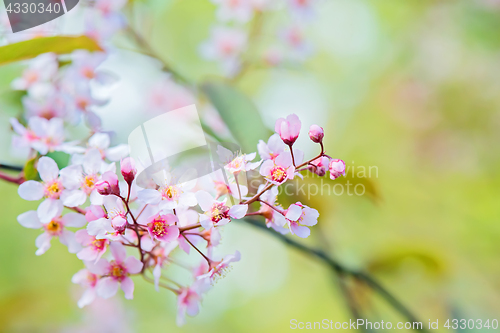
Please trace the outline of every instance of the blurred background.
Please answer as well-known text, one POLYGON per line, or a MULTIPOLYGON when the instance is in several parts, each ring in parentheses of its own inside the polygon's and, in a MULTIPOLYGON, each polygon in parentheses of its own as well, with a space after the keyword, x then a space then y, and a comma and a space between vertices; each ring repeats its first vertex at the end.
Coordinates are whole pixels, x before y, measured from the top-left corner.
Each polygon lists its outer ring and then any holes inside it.
MULTIPOLYGON (((318 153, 307 137, 308 126, 316 123, 325 128, 325 146, 329 156, 342 159, 357 172, 335 182, 361 184, 367 189, 363 196, 325 193, 298 199, 320 211, 320 220, 308 239, 299 241, 322 248, 347 267, 368 271, 426 324, 429 319, 500 319, 500 243, 500 93, 500 0, 403 0, 324 0, 315 5, 316 16, 304 31, 313 52, 300 64, 270 67, 254 66, 232 85, 253 100, 264 122, 272 131, 276 118, 298 113, 303 125, 299 144, 309 157, 318 153), (359 167, 373 167, 371 177, 358 176, 359 167)), ((305 322, 326 319, 343 322, 352 317, 335 275, 321 262, 288 247, 266 233, 243 223, 233 223, 224 229, 222 246, 228 253, 238 249, 243 259, 206 295, 199 315, 180 328, 175 325, 176 301, 171 292, 157 291, 137 277, 134 301, 125 301, 121 294, 109 301, 115 308, 100 301, 80 311, 75 303, 82 291, 71 283, 71 276, 81 268, 81 262, 56 240, 46 254, 36 258, 34 241, 39 232, 21 227, 16 220, 17 215, 39 204, 19 199, 16 186, 2 182, 0 188, 1 223, 0 246, 0 332, 148 332, 152 331, 191 332, 288 332, 291 318, 305 322)), ((197 83, 222 75, 217 65, 200 57, 198 50, 215 20, 215 7, 209 0, 136 0, 127 16, 158 53, 188 79, 197 83)), ((108 90, 97 92, 111 97, 111 102, 97 110, 106 129, 115 131, 114 143, 125 142, 131 130, 154 115, 147 98, 160 78, 157 61, 129 50, 125 36, 117 36, 115 50, 101 68, 117 73, 121 80, 108 90)), ((0 67, 0 162, 15 164, 23 161, 12 148, 9 118, 19 113, 19 96, 10 89, 10 82, 20 74, 24 64, 14 63, 0 67)), ((406 320, 366 285, 346 280, 364 319, 398 322, 406 320)), ((288 13, 277 11, 262 26, 263 39, 277 38, 275 25, 288 13)), ((79 10, 61 18, 61 32, 76 29, 79 10)), ((207 121, 219 122, 217 114, 207 113, 207 121)), ((321 182, 316 178, 309 178, 306 183, 321 182)))

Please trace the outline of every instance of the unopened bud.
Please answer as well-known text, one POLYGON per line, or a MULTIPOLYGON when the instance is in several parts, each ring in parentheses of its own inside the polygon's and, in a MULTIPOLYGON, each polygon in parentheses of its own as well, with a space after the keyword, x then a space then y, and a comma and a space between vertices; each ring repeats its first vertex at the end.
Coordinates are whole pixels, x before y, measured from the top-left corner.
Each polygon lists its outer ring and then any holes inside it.
POLYGON ((129 184, 131 184, 134 179, 137 172, 137 170, 135 167, 135 162, 131 157, 127 157, 121 161, 121 172, 123 176, 125 181, 129 184))
POLYGON ((312 141, 316 143, 318 143, 322 142, 324 135, 324 133, 323 128, 317 125, 311 125, 309 132, 309 136, 312 141))

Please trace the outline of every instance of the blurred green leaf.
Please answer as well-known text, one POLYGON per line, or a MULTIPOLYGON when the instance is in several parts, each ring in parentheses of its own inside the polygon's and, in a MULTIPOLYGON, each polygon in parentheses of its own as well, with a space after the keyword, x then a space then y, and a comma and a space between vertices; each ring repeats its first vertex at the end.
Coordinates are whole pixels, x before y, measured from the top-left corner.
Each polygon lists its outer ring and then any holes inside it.
POLYGON ((57 36, 53 37, 43 37, 7 45, 0 48, 0 66, 11 62, 30 59, 44 53, 53 52, 59 54, 63 54, 70 53, 78 49, 85 49, 91 51, 102 51, 101 47, 92 39, 86 36, 68 37, 70 36, 57 36))
POLYGON ((257 143, 261 139, 266 140, 271 134, 270 130, 265 126, 256 107, 248 97, 233 87, 221 81, 218 82, 212 81, 201 84, 201 89, 206 93, 211 102, 217 110, 235 138, 245 152, 255 151, 257 143))
POLYGON ((51 152, 46 155, 46 156, 51 158, 55 161, 59 168, 60 169, 64 168, 64 167, 68 166, 70 158, 70 155, 63 152, 55 151, 57 152, 51 152))
POLYGON ((26 162, 23 169, 24 173, 24 178, 27 180, 40 180, 37 169, 36 169, 35 165, 38 160, 38 157, 34 157, 26 162))
MULTIPOLYGON (((363 195, 368 195, 373 201, 377 202, 382 199, 379 191, 377 183, 371 179, 367 177, 359 177, 355 174, 353 175, 350 173, 346 173, 346 175, 342 177, 332 180, 327 176, 328 181, 341 184, 343 185, 352 186, 353 191, 358 184, 362 186, 361 188, 365 190, 363 195)), ((364 191, 360 189, 356 191, 360 193, 364 191)))

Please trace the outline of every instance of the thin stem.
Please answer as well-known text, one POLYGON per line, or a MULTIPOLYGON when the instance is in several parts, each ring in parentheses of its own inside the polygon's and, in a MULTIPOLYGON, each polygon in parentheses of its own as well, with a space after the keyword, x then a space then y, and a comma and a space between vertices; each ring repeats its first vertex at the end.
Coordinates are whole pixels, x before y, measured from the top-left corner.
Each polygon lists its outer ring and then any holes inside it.
MULTIPOLYGON (((180 294, 180 291, 176 289, 170 287, 160 282, 159 281, 158 286, 164 288, 173 292, 178 295, 180 294)), ((152 279, 148 277, 143 273, 142 274, 143 278, 148 282, 155 284, 155 281, 152 279)))
POLYGON ((293 150, 292 144, 289 144, 289 146, 291 154, 292 162, 293 166, 297 169, 295 162, 293 150))
POLYGON ((22 175, 19 175, 16 177, 11 176, 6 174, 2 172, 0 172, 0 179, 2 179, 8 182, 14 183, 19 185, 23 183, 24 181, 24 179, 22 175))
POLYGON ((196 247, 183 233, 183 236, 188 243, 201 255, 203 256, 209 265, 210 267, 211 261, 211 260, 196 247))
POLYGON ((178 228, 181 233, 185 231, 195 229, 201 227, 201 225, 202 224, 198 223, 197 224, 185 227, 178 228))
MULTIPOLYGON (((244 219, 243 221, 268 233, 281 240, 286 244, 308 255, 315 257, 319 259, 329 266, 331 270, 339 274, 349 275, 365 283, 380 295, 396 310, 402 315, 412 322, 421 322, 396 298, 373 278, 368 274, 364 272, 351 269, 344 266, 333 259, 322 250, 312 248, 296 241, 286 236, 269 229, 262 223, 253 219, 244 219)), ((426 331, 423 327, 421 331, 426 331)))
POLYGON ((233 176, 235 177, 235 181, 237 186, 239 197, 239 201, 241 205, 242 199, 240 188, 238 181, 238 175, 236 174, 233 176))
POLYGON ((86 213, 87 212, 83 209, 79 207, 67 207, 70 209, 78 213, 85 215, 86 213))
POLYGON ((285 212, 281 210, 267 202, 259 199, 258 201, 265 204, 277 212, 283 215, 285 215, 285 212))

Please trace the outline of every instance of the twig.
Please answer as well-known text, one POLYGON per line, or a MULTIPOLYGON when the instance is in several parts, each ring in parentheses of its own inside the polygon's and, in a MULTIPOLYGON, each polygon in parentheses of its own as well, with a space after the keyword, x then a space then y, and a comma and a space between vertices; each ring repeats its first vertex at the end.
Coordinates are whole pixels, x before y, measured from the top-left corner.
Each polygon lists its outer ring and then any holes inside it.
MULTIPOLYGON (((331 268, 335 272, 340 275, 349 275, 359 280, 364 282, 380 295, 396 310, 402 315, 412 322, 420 322, 404 305, 367 273, 361 271, 357 271, 343 266, 321 250, 312 248, 296 241, 286 236, 269 229, 262 223, 256 220, 250 219, 244 219, 243 221, 264 231, 265 231, 284 242, 288 245, 304 253, 317 258, 321 260, 331 268)), ((421 331, 426 331, 423 327, 421 331)))
POLYGON ((0 169, 8 170, 12 171, 16 171, 20 172, 23 171, 23 167, 21 166, 14 166, 10 165, 0 164, 0 169))

